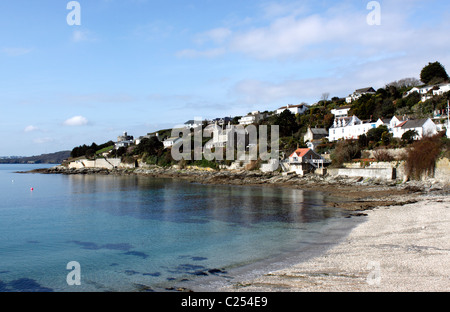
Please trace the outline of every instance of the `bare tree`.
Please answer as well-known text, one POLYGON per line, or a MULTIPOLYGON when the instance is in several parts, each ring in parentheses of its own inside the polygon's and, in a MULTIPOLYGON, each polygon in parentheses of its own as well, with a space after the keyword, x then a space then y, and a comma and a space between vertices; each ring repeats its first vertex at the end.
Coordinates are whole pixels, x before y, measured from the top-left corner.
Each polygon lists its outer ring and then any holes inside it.
POLYGON ((322 94, 321 99, 323 101, 328 101, 330 94, 331 93, 326 92, 322 94))
POLYGON ((387 84, 386 87, 393 86, 397 88, 408 87, 414 87, 418 86, 422 84, 418 79, 411 77, 413 78, 404 78, 397 81, 392 82, 387 84))

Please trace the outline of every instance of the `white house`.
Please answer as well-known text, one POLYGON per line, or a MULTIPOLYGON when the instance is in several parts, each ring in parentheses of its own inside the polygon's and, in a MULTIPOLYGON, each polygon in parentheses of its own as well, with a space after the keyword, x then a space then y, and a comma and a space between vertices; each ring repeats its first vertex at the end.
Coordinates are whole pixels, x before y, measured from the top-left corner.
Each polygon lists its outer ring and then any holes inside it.
POLYGON ((292 111, 291 112, 291 113, 296 114, 301 114, 305 113, 308 108, 308 105, 304 104, 295 105, 287 104, 289 105, 277 109, 277 114, 280 114, 286 110, 292 111))
POLYGON ((362 96, 366 94, 376 94, 376 90, 371 87, 367 87, 369 88, 364 88, 356 90, 355 91, 355 92, 347 97, 346 96, 346 101, 347 103, 351 103, 356 100, 358 99, 362 96))
POLYGON ((340 139, 357 139, 360 135, 365 134, 371 129, 377 127, 381 122, 371 122, 373 121, 366 122, 362 121, 354 115, 350 117, 344 117, 336 118, 332 126, 329 130, 329 141, 331 142, 336 141, 340 139))
POLYGON ((404 121, 399 124, 394 128, 392 133, 394 138, 401 138, 406 131, 412 130, 417 132, 416 139, 420 139, 425 136, 429 136, 433 135, 437 133, 437 128, 435 123, 429 118, 425 119, 411 120, 404 121))
POLYGON ((433 90, 433 95, 436 96, 443 95, 445 93, 450 91, 450 83, 444 83, 446 84, 442 84, 438 85, 438 88, 433 90))
POLYGON ((263 118, 262 113, 261 115, 259 111, 254 111, 238 120, 239 124, 242 125, 248 125, 256 123, 263 118))
POLYGON ((343 117, 347 117, 349 112, 351 108, 351 106, 342 106, 342 107, 334 109, 331 110, 331 112, 335 117, 336 118, 343 117))
POLYGON ((429 99, 434 98, 432 97, 438 95, 442 95, 446 92, 450 91, 450 83, 445 84, 429 86, 414 87, 409 91, 405 93, 404 97, 406 97, 415 92, 417 92, 420 96, 421 94, 421 101, 424 102, 429 99))
POLYGON ((164 148, 169 148, 173 146, 174 144, 180 140, 182 140, 182 138, 178 137, 170 137, 166 139, 163 142, 164 148))

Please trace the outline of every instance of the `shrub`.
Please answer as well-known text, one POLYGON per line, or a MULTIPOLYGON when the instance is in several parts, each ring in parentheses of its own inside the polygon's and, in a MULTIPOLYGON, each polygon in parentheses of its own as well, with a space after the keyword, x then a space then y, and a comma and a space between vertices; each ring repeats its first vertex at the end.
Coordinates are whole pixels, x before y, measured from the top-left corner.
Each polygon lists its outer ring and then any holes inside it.
POLYGON ((378 161, 382 161, 389 162, 394 160, 394 157, 390 154, 388 150, 384 149, 379 149, 374 151, 374 158, 378 161))
POLYGON ((128 164, 132 164, 136 162, 136 160, 131 156, 123 156, 121 160, 123 163, 128 164))
POLYGON ((345 162, 351 161, 351 160, 356 158, 360 158, 361 154, 361 150, 359 146, 356 141, 352 140, 344 140, 338 142, 335 149, 331 155, 331 158, 333 162, 333 166, 340 166, 345 162))
POLYGON ((256 170, 260 169, 261 160, 259 158, 258 160, 254 160, 250 161, 250 163, 246 165, 245 170, 251 170, 249 171, 256 170))
POLYGON ((441 152, 442 147, 442 143, 441 134, 430 137, 425 137, 419 141, 414 142, 407 152, 406 157, 406 163, 405 167, 407 175, 410 179, 414 179, 419 180, 426 176, 430 176, 434 175, 436 161, 439 156, 441 152))

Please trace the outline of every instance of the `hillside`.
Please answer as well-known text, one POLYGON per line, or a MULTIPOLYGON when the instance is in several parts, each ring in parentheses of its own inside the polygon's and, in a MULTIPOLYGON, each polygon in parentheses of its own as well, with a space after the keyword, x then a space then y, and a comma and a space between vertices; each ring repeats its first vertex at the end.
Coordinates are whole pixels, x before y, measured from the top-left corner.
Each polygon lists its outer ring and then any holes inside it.
POLYGON ((62 161, 70 157, 70 151, 62 151, 58 152, 46 154, 44 154, 37 156, 33 156, 17 158, 9 159, 0 159, 0 164, 28 164, 26 163, 34 164, 32 163, 39 164, 58 164, 62 163, 62 161))

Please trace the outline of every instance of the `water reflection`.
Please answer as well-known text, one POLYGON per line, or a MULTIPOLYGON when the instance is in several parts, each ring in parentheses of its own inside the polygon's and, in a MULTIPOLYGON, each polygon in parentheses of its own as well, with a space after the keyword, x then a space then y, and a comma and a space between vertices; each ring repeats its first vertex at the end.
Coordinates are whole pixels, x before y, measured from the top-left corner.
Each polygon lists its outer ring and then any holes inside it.
POLYGON ((248 226, 262 222, 307 223, 318 221, 331 217, 336 216, 336 210, 328 207, 323 193, 284 188, 219 185, 201 185, 173 179, 159 179, 135 176, 124 176, 73 175, 68 177, 73 196, 71 203, 75 209, 88 206, 92 209, 98 209, 116 215, 126 215, 141 219, 150 219, 163 221, 187 223, 206 223, 212 220, 248 226))

